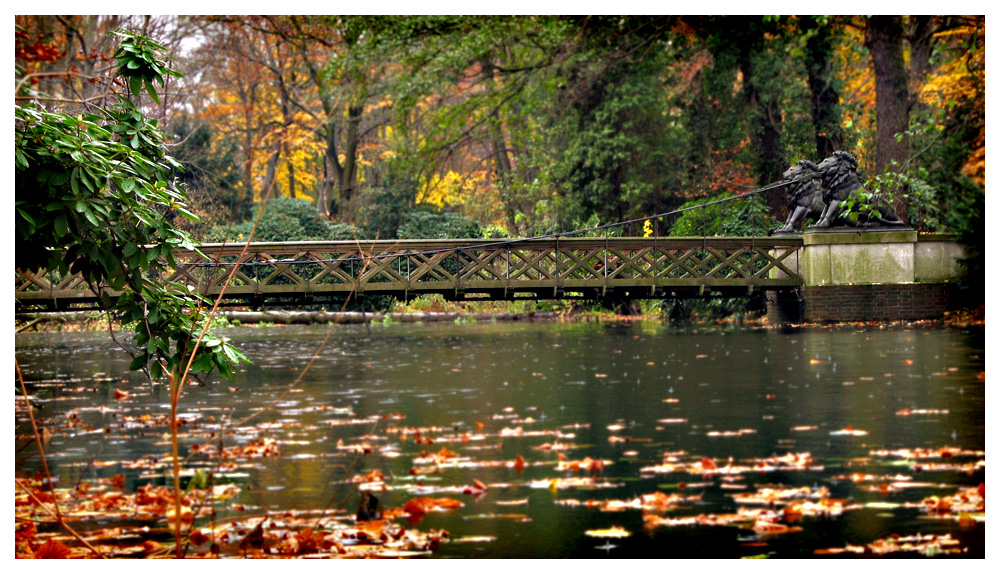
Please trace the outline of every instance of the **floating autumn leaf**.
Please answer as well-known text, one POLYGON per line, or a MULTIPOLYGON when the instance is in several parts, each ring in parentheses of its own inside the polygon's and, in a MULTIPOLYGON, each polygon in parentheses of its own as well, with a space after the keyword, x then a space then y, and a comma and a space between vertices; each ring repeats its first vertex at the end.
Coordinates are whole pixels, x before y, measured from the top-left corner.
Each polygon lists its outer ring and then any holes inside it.
POLYGON ((867 545, 861 546, 849 545, 839 548, 816 549, 813 553, 817 555, 826 555, 846 553, 882 555, 906 552, 913 552, 928 556, 953 553, 964 553, 969 551, 965 548, 959 548, 960 542, 949 534, 939 535, 930 534, 926 535, 917 534, 910 536, 902 536, 894 535, 884 539, 879 539, 867 545))
POLYGON ((863 436, 868 435, 868 431, 854 429, 852 425, 849 425, 843 429, 835 431, 831 431, 829 434, 832 436, 863 436))
POLYGON ((884 450, 870 451, 870 455, 878 457, 894 457, 908 459, 917 459, 940 458, 945 459, 955 457, 984 457, 986 452, 979 450, 967 450, 956 447, 947 447, 933 448, 923 448, 884 450))
POLYGON ((519 453, 516 457, 514 465, 515 470, 519 473, 521 473, 525 466, 525 460, 519 453))
POLYGON ((606 529, 587 530, 584 535, 597 538, 625 538, 631 536, 630 532, 619 526, 613 526, 606 529))
POLYGON ((534 450, 549 451, 553 451, 566 450, 570 448, 569 445, 563 444, 565 443, 556 442, 554 443, 545 443, 541 445, 531 447, 534 450))
POLYGON ((741 429, 733 431, 709 431, 705 436, 714 437, 737 437, 742 436, 746 434, 752 434, 756 433, 756 429, 741 429))
POLYGON ((779 523, 759 520, 754 523, 752 530, 759 535, 778 535, 802 531, 802 528, 797 526, 790 526, 779 523))
POLYGON ((131 394, 126 391, 121 390, 117 388, 114 392, 114 399, 117 400, 123 400, 129 397, 130 395, 131 394))
POLYGON ((416 497, 407 501, 403 506, 403 510, 412 517, 419 518, 432 511, 447 511, 460 508, 465 505, 458 500, 447 498, 416 497))
MULTIPOLYGON (((190 507, 186 506, 182 506, 180 510, 180 521, 184 524, 189 524, 193 522, 195 517, 194 510, 190 507)), ((166 516, 168 523, 174 523, 177 519, 177 511, 175 507, 172 506, 167 509, 166 516)))
POLYGON ((928 513, 941 516, 946 515, 957 519, 962 513, 972 515, 985 512, 985 485, 978 487, 961 488, 956 494, 948 496, 930 496, 923 499, 918 506, 928 513))
POLYGON ((585 488, 589 489, 608 488, 615 488, 620 487, 623 483, 613 483, 605 481, 598 482, 594 477, 564 477, 566 478, 545 479, 533 480, 528 483, 528 487, 539 489, 543 488, 555 491, 570 488, 585 488))
POLYGON ((676 517, 663 517, 652 514, 643 514, 644 527, 653 528, 661 526, 675 527, 678 526, 717 526, 744 525, 752 522, 753 518, 748 516, 743 513, 730 513, 726 514, 701 514, 694 516, 676 517))
POLYGON ((200 529, 195 529, 189 533, 189 538, 190 542, 195 546, 200 546, 208 542, 211 539, 200 529))
POLYGON ((245 553, 251 548, 259 549, 263 547, 265 542, 264 533, 264 522, 268 519, 265 517, 260 520, 252 531, 240 541, 238 548, 245 553))
POLYGON ((939 415, 948 414, 950 410, 944 409, 915 409, 905 408, 896 412, 897 416, 926 415, 939 415))
POLYGON ((60 542, 51 540, 48 540, 34 551, 34 558, 39 559, 63 559, 67 558, 71 555, 71 551, 67 546, 60 542))
POLYGON ((583 470, 591 472, 598 472, 603 470, 606 465, 614 464, 610 461, 598 459, 593 459, 586 457, 582 460, 577 461, 563 460, 558 461, 556 471, 566 471, 577 472, 583 470))

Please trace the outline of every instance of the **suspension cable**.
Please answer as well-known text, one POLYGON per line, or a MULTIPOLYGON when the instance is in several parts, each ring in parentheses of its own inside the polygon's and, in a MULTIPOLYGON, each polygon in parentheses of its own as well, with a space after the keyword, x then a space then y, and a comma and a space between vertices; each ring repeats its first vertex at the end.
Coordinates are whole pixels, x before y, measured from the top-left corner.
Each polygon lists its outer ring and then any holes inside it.
MULTIPOLYGON (((741 199, 790 185, 792 181, 783 181, 734 196, 710 201, 697 205, 639 218, 569 231, 524 238, 505 239, 500 241, 410 252, 406 255, 433 255, 445 252, 452 252, 467 249, 479 249, 492 247, 509 246, 524 242, 574 236, 597 231, 602 231, 661 218, 734 200, 741 199)), ((314 259, 306 261, 290 261, 236 262, 202 262, 181 264, 190 267, 221 267, 238 265, 243 266, 267 266, 279 263, 283 265, 303 265, 323 263, 348 262, 396 257, 401 254, 379 254, 368 257, 356 256, 332 259, 314 259)))

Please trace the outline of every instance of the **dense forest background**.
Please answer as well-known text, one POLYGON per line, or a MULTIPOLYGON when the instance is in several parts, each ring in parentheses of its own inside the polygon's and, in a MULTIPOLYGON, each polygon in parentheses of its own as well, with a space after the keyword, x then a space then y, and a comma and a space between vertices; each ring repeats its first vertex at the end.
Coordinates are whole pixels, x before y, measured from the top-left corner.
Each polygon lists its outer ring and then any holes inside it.
MULTIPOLYGON (((478 16, 15 16, 17 98, 31 99, 30 90, 49 95, 43 105, 69 114, 104 105, 110 95, 100 77, 110 73, 119 37, 108 33, 121 28, 155 39, 167 48, 170 66, 184 77, 167 76, 156 102, 143 93, 143 109, 167 136, 168 150, 184 169, 176 175, 200 221, 177 218, 176 223, 203 241, 244 241, 263 198, 269 198, 255 240, 503 236, 531 236, 648 216, 780 181, 783 170, 802 158, 818 162, 838 149, 854 153, 870 189, 891 197, 897 211, 918 230, 959 232, 966 244, 982 250, 985 174, 985 16, 680 16, 500 17, 478 16)), ((669 218, 623 231, 632 234, 749 234, 773 231, 787 213, 781 191, 740 203, 739 214, 703 216, 697 225, 669 218)))

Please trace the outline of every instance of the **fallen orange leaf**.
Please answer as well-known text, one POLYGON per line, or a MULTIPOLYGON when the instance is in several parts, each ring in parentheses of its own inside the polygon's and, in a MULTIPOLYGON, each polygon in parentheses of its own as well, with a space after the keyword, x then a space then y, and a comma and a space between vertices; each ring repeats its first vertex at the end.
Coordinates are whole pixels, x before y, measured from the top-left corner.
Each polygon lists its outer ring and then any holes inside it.
POLYGON ((39 559, 63 559, 68 557, 71 553, 69 548, 65 545, 58 541, 48 540, 37 549, 34 553, 34 558, 39 559))

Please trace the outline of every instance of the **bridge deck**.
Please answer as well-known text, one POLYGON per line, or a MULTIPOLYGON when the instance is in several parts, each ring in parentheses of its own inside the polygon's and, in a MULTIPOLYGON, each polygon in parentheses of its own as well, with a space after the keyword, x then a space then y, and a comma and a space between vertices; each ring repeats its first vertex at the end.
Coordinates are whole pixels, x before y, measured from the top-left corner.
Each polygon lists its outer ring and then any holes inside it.
MULTIPOLYGON (((746 295, 756 289, 773 290, 802 286, 796 259, 801 243, 800 237, 648 238, 588 238, 573 237, 523 240, 418 240, 252 243, 244 254, 242 245, 205 244, 201 248, 207 259, 192 251, 176 250, 177 267, 166 279, 182 282, 209 296, 219 295, 229 274, 234 274, 223 296, 228 305, 301 304, 340 299, 348 295, 391 295, 404 300, 424 293, 439 293, 453 299, 493 298, 498 299, 531 298, 541 299, 614 297, 657 298, 700 296, 713 292, 734 296, 746 295)), ((96 296, 79 277, 56 278, 42 270, 34 272, 18 270, 15 296, 19 308, 61 309, 96 304, 96 296)))

